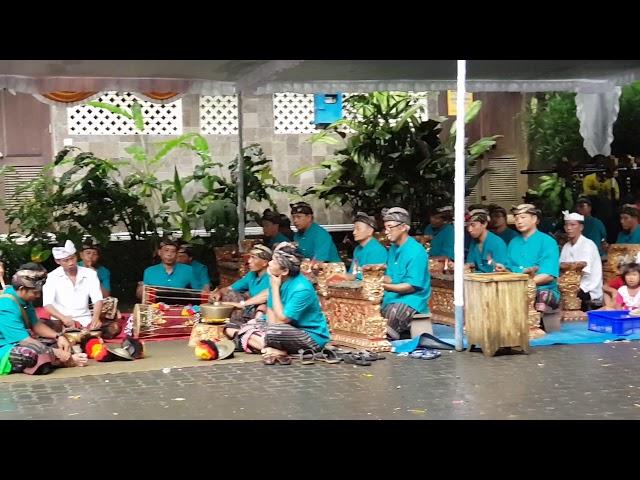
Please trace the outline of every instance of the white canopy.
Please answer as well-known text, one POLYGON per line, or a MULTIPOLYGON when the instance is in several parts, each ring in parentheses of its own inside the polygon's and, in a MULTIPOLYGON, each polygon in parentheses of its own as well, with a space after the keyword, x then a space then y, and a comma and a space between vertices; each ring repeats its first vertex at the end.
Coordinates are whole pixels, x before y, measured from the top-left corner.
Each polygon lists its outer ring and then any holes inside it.
MULTIPOLYGON (((456 62, 452 60, 146 60, 0 60, 0 87, 27 93, 40 93, 54 91, 102 91, 106 90, 153 91, 175 91, 181 93, 217 94, 254 93, 264 94, 286 91, 305 93, 348 91, 400 90, 407 91, 445 90, 456 88, 456 62)), ((589 93, 608 92, 615 86, 621 86, 640 79, 640 60, 468 60, 467 65, 467 91, 505 91, 516 92, 569 91, 589 93)))

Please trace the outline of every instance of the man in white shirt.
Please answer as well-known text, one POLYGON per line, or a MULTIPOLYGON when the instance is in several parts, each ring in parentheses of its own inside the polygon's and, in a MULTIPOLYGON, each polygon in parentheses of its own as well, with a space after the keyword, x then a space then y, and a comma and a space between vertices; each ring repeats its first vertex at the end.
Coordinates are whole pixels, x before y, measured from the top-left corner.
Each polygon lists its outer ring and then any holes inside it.
POLYGON ((568 238, 567 243, 563 246, 560 257, 560 262, 575 262, 584 261, 587 265, 584 267, 579 290, 577 295, 582 301, 582 311, 587 311, 598 307, 602 305, 603 297, 603 287, 602 264, 598 249, 594 242, 582 235, 584 227, 584 216, 577 213, 570 213, 564 210, 564 228, 568 238))
POLYGON ((91 329, 96 329, 102 326, 100 319, 102 309, 103 297, 98 277, 95 270, 77 265, 76 248, 68 239, 64 247, 53 247, 52 252, 55 260, 59 267, 49 274, 43 288, 43 306, 52 316, 60 320, 65 327, 72 328, 78 326, 91 329), (93 315, 89 308, 89 299, 93 305, 93 315))

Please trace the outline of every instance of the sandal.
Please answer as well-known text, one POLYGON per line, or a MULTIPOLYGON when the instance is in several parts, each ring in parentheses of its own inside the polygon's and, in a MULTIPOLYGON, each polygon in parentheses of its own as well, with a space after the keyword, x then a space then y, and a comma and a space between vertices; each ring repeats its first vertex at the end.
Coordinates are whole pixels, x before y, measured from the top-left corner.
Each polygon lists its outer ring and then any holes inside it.
POLYGON ((337 353, 333 350, 324 348, 321 352, 314 353, 314 359, 321 361, 331 364, 335 364, 339 363, 344 359, 339 357, 337 353))
POLYGON ((346 354, 342 357, 345 362, 346 363, 353 364, 361 366, 368 366, 372 365, 372 363, 363 357, 361 354, 357 353, 352 353, 350 354, 346 354))
POLYGON ((290 355, 268 355, 263 358, 263 365, 291 365, 292 361, 290 355))
POLYGON ((275 359, 276 363, 280 364, 281 365, 290 365, 292 364, 292 360, 290 356, 288 355, 280 355, 282 356, 277 356, 275 359))
POLYGON ((357 353, 361 355, 368 361, 373 361, 382 360, 386 358, 384 355, 379 354, 375 352, 371 352, 366 350, 362 350, 358 352, 357 353))
POLYGON ((300 361, 302 365, 311 365, 315 363, 315 354, 313 350, 309 349, 301 349, 297 352, 299 353, 300 361))
POLYGON ((430 360, 435 359, 441 356, 441 352, 437 350, 427 349, 418 349, 411 353, 410 357, 423 360, 430 360))

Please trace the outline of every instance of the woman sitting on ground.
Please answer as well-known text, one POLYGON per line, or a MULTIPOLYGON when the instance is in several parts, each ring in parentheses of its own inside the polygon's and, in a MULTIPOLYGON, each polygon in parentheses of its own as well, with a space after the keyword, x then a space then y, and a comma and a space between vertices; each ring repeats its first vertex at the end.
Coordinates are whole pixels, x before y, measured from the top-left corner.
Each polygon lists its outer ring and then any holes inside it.
POLYGON ((289 354, 305 350, 319 351, 331 340, 326 319, 320 308, 319 301, 313 286, 305 276, 300 274, 300 266, 303 258, 294 246, 289 243, 281 243, 275 248, 268 270, 270 282, 268 293, 267 312, 266 320, 253 320, 236 332, 227 329, 228 336, 238 335, 245 351, 263 354, 264 364, 271 365, 278 363, 286 365, 292 363, 289 354))

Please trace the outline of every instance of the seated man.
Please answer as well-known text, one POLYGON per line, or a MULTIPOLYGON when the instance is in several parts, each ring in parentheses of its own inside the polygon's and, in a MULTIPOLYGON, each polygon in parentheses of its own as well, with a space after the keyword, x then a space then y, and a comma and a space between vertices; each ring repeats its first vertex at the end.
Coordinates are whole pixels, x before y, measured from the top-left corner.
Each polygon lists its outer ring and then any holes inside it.
POLYGON ((283 234, 288 240, 288 241, 292 241, 294 237, 294 233, 291 229, 291 221, 286 215, 281 213, 280 216, 279 232, 283 234))
POLYGON ((288 242, 291 240, 280 232, 281 215, 269 209, 265 209, 261 221, 266 246, 272 249, 279 243, 284 242, 288 242))
POLYGON ((349 271, 351 275, 346 278, 353 279, 362 280, 362 267, 372 264, 386 264, 388 252, 386 248, 377 240, 373 237, 376 227, 376 220, 372 217, 362 212, 358 212, 354 220, 353 237, 358 244, 355 248, 353 254, 353 259, 349 271))
POLYGON ((404 332, 410 332, 410 324, 414 314, 419 313, 429 313, 428 304, 431 291, 428 255, 424 247, 417 241, 409 236, 410 222, 410 217, 407 210, 397 207, 387 210, 383 219, 386 233, 392 244, 388 254, 386 275, 383 280, 384 293, 381 313, 383 317, 387 319, 387 336, 392 340, 398 340, 404 332))
POLYGON ((39 369, 58 366, 84 366, 87 362, 86 353, 72 354, 70 344, 66 338, 43 323, 37 318, 33 302, 41 296, 42 287, 47 277, 47 272, 40 264, 28 263, 21 266, 13 277, 11 283, 0 296, 0 375, 11 373, 49 373, 39 369))
POLYGON ((320 262, 340 262, 341 260, 334 242, 330 234, 323 228, 314 221, 313 211, 310 205, 305 202, 299 202, 291 205, 291 212, 294 224, 298 231, 294 235, 294 239, 303 257, 320 262))
POLYGON ((305 276, 300 274, 300 268, 303 258, 291 243, 281 243, 275 249, 268 268, 269 280, 267 321, 252 320, 239 331, 242 345, 247 345, 248 349, 254 352, 262 352, 265 364, 291 364, 290 354, 303 350, 320 351, 330 340, 329 328, 325 317, 321 309, 317 295, 313 286, 305 276))
POLYGON ((267 270, 268 264, 272 257, 272 251, 264 245, 255 245, 249 253, 249 272, 241 278, 228 287, 214 290, 211 295, 212 301, 222 301, 235 304, 238 309, 232 313, 230 320, 225 329, 230 338, 234 338, 239 328, 249 320, 253 319, 258 312, 258 308, 266 304, 269 281, 267 270))
POLYGON ((424 230, 424 234, 432 237, 429 255, 434 258, 440 257, 447 258, 454 261, 454 228, 451 223, 453 218, 453 206, 446 206, 436 209, 436 213, 430 216, 430 224, 424 230))
POLYGON ((537 207, 531 204, 522 204, 512 209, 515 219, 516 227, 520 234, 509 243, 507 250, 507 265, 496 264, 496 271, 504 271, 509 270, 516 273, 534 274, 533 279, 537 287, 537 291, 535 307, 537 311, 543 312, 558 308, 560 304, 560 293, 558 289, 557 279, 559 275, 559 250, 557 242, 550 236, 537 230, 537 224, 541 214, 537 207))
POLYGON ((512 239, 518 236, 517 232, 508 226, 507 221, 507 214, 506 210, 498 205, 489 205, 490 222, 489 227, 490 231, 502 239, 507 246, 512 239))
POLYGON ((606 255, 606 250, 608 246, 606 241, 607 235, 606 229, 602 221, 598 218, 592 216, 592 209, 591 200, 586 197, 580 197, 576 203, 576 209, 577 213, 583 216, 584 220, 583 224, 584 228, 582 234, 585 237, 593 241, 598 248, 598 250, 601 256, 606 255))
POLYGON ((111 292, 111 272, 101 264, 100 250, 99 245, 91 240, 88 240, 84 242, 80 252, 81 261, 77 265, 83 267, 93 269, 97 273, 103 297, 103 302, 101 314, 101 321, 104 325, 114 321, 116 322, 108 327, 111 332, 107 332, 107 337, 117 335, 120 330, 118 322, 121 315, 118 309, 118 299, 114 297, 110 296, 111 292))
POLYGON ((583 261, 587 264, 582 271, 582 276, 579 289, 577 294, 581 301, 581 310, 585 312, 602 306, 603 300, 603 286, 602 263, 601 258, 596 245, 589 239, 583 235, 584 225, 584 217, 577 213, 571 213, 564 211, 565 232, 567 233, 568 239, 561 251, 560 262, 576 262, 583 261))
POLYGON ((476 272, 481 272, 486 273, 494 271, 496 263, 505 264, 507 259, 507 247, 504 241, 498 236, 487 229, 489 220, 489 211, 476 209, 469 212, 469 217, 467 230, 472 238, 466 262, 473 265, 476 272))
POLYGON ((193 288, 206 292, 210 291, 211 283, 208 268, 202 263, 194 259, 193 249, 187 242, 180 242, 179 245, 177 257, 177 263, 188 265, 193 269, 194 283, 193 288))
POLYGON ((622 207, 620 215, 620 221, 623 231, 619 232, 616 243, 621 244, 627 244, 640 243, 640 228, 638 228, 640 213, 633 204, 627 204, 622 207))
POLYGON ((100 252, 99 245, 89 239, 83 243, 79 256, 80 256, 81 261, 78 262, 78 266, 93 269, 97 274, 99 280, 102 293, 105 298, 110 296, 111 290, 111 286, 110 282, 111 278, 111 272, 100 263, 100 252))
MULTIPOLYGON (((168 287, 171 289, 192 289, 196 290, 199 283, 194 277, 192 267, 178 262, 177 261, 178 244, 172 239, 164 239, 158 251, 161 263, 146 268, 143 275, 143 281, 139 283, 136 294, 139 299, 142 299, 143 286, 168 287)), ((156 301, 161 302, 178 304, 187 302, 188 292, 176 292, 180 294, 173 294, 168 290, 160 296, 156 296, 156 301), (175 297, 182 297, 179 302, 175 297)), ((201 297, 193 295, 193 301, 196 301, 201 297)))
POLYGON ((43 288, 43 305, 46 311, 59 322, 54 321, 49 325, 61 331, 63 326, 69 328, 83 328, 96 329, 104 327, 101 320, 103 297, 99 279, 96 271, 90 268, 78 266, 75 245, 68 239, 63 247, 54 247, 52 251, 55 262, 60 266, 49 274, 43 288), (90 300, 93 307, 93 313, 89 307, 90 300))

